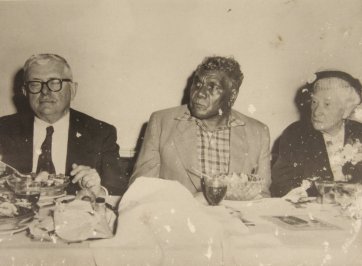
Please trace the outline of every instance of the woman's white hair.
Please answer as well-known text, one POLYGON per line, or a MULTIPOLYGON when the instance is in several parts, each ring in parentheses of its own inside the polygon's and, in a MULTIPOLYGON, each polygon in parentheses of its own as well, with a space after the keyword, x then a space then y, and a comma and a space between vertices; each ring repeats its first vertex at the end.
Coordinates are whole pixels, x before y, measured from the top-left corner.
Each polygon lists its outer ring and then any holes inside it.
POLYGON ((341 104, 345 111, 345 117, 346 119, 361 102, 361 98, 358 94, 355 88, 351 86, 348 82, 342 79, 334 77, 329 77, 331 78, 326 78, 320 79, 315 82, 313 87, 313 91, 316 91, 326 89, 334 89, 340 100, 341 104), (322 81, 325 84, 321 85, 322 81))
POLYGON ((312 91, 320 89, 320 81, 326 82, 325 88, 335 88, 338 95, 341 100, 342 104, 345 109, 345 117, 346 119, 361 102, 362 96, 362 86, 359 80, 355 78, 349 74, 345 72, 337 70, 326 70, 315 73, 316 77, 315 81, 310 84, 312 91))

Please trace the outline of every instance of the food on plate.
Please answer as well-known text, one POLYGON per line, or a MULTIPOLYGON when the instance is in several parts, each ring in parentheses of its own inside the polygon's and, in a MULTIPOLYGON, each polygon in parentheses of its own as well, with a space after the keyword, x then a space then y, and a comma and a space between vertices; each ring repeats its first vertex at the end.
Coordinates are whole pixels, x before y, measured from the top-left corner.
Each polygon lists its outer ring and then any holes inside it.
POLYGON ((56 174, 50 174, 46 172, 42 172, 38 174, 32 173, 25 177, 20 177, 15 174, 9 175, 7 178, 7 184, 11 189, 15 191, 17 184, 29 182, 30 177, 35 183, 39 184, 40 190, 40 196, 56 196, 64 194, 66 188, 70 182, 70 177, 63 174, 54 175, 56 174))
POLYGON ((43 171, 36 175, 34 180, 41 183, 41 187, 47 187, 63 185, 68 179, 65 175, 61 174, 58 175, 52 174, 47 173, 49 172, 43 171))
POLYGON ((5 188, 6 180, 7 176, 4 176, 0 177, 0 188, 5 188))
POLYGON ((14 196, 8 193, 0 193, 0 218, 7 217, 14 217, 22 215, 28 213, 32 211, 32 204, 26 200, 22 199, 15 198, 14 196))
POLYGON ((0 217, 4 216, 7 217, 15 217, 13 216, 18 215, 17 206, 16 208, 15 204, 6 201, 1 203, 0 204, 0 217))

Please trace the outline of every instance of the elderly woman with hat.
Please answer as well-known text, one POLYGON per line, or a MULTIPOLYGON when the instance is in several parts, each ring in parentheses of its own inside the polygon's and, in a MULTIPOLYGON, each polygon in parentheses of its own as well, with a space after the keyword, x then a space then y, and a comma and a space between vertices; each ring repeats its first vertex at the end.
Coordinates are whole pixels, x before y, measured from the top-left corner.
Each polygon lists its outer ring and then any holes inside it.
MULTIPOLYGON (((361 82, 349 74, 341 71, 322 71, 316 73, 316 78, 308 87, 310 94, 310 120, 296 122, 287 127, 280 138, 278 158, 272 168, 272 184, 270 189, 273 196, 284 196, 293 189, 299 187, 305 179, 316 178, 324 180, 351 182, 362 182, 362 165, 361 160, 362 144, 362 124, 347 118, 361 101, 361 82)), ((316 196, 317 192, 314 186, 306 189, 308 196, 316 196)))

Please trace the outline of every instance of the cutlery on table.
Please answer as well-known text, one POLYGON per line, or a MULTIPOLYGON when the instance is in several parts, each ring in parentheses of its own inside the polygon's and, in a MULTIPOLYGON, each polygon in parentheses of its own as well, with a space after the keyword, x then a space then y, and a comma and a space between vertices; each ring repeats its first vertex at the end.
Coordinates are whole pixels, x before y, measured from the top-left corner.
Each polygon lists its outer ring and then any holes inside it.
POLYGON ((247 226, 255 226, 255 223, 251 221, 244 218, 241 213, 240 210, 234 208, 229 206, 224 205, 225 208, 231 211, 231 214, 236 213, 238 218, 239 218, 241 222, 245 224, 247 226))
POLYGON ((28 177, 28 175, 25 175, 19 172, 17 169, 10 165, 2 161, 0 161, 0 164, 2 164, 14 171, 15 174, 21 177, 28 177))

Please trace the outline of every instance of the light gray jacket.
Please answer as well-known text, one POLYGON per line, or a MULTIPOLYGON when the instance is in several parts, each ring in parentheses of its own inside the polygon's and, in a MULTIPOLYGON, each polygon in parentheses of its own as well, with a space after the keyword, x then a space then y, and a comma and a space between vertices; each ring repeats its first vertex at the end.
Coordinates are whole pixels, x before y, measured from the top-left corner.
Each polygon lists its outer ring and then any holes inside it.
MULTIPOLYGON (((134 172, 130 180, 130 184, 138 177, 142 176, 147 177, 157 177, 172 180, 177 180, 193 193, 200 192, 201 188, 200 179, 195 175, 191 173, 192 169, 198 169, 197 148, 197 124, 192 122, 176 119, 180 117, 188 110, 186 105, 158 111, 152 114, 149 121, 140 153, 134 169, 134 172)), ((231 128, 230 151, 230 159, 229 172, 242 173, 250 173, 254 172, 264 179, 264 185, 262 195, 266 196, 270 195, 269 188, 271 182, 270 171, 270 153, 269 146, 270 140, 268 127, 255 119, 246 116, 232 109, 232 116, 241 121, 242 125, 231 128)))

